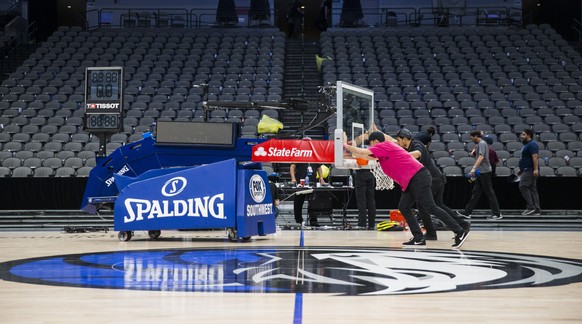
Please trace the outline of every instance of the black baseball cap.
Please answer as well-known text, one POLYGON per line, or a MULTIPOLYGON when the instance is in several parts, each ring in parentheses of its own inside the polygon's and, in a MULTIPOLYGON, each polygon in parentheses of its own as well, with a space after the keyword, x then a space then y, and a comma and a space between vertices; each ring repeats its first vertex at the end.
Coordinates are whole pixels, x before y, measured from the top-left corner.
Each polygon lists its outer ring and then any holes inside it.
POLYGON ((373 132, 369 135, 367 140, 365 142, 366 145, 369 145, 370 141, 375 140, 382 142, 385 140, 384 134, 382 132, 376 131, 374 132, 373 132))
POLYGON ((431 137, 426 133, 417 133, 413 138, 413 139, 421 142, 422 144, 427 145, 431 142, 431 137))
POLYGON ((409 139, 412 139, 412 134, 409 129, 404 128, 400 130, 399 130, 396 136, 397 137, 409 139))

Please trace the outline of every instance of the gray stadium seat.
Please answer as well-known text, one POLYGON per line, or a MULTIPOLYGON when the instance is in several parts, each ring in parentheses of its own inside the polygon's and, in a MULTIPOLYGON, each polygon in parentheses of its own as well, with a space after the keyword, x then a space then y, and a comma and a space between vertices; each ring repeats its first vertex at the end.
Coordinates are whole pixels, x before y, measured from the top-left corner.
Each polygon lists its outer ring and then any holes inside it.
POLYGON ((33 174, 32 168, 21 166, 12 170, 12 177, 31 177, 33 174))
POLYGON ((553 168, 546 166, 540 166, 539 169, 539 175, 543 177, 550 177, 555 176, 555 171, 553 168))
POLYGON ((40 158, 36 157, 29 157, 31 158, 24 159, 22 163, 23 166, 29 167, 33 169, 37 168, 42 166, 42 161, 40 158))
POLYGON ((54 171, 52 168, 48 167, 38 167, 34 169, 34 172, 33 177, 50 177, 54 176, 54 171))
POLYGON ((496 176, 503 177, 509 176, 513 173, 511 169, 509 167, 503 166, 497 166, 495 172, 496 176))
POLYGON ((442 157, 436 160, 437 165, 441 167, 442 168, 446 166, 456 166, 456 162, 453 158, 449 157, 442 157))
POLYGON ((84 166, 80 168, 77 171, 76 175, 79 177, 88 177, 90 173, 93 168, 92 167, 84 166))
POLYGON ((55 173, 55 177, 71 177, 75 176, 76 173, 74 168, 70 167, 64 167, 64 166, 56 169, 55 173))
POLYGON ((56 169, 62 166, 63 165, 63 161, 60 158, 56 157, 50 157, 45 159, 44 158, 42 166, 50 167, 51 168, 56 169))
POLYGON ((561 157, 552 157, 547 160, 547 166, 551 167, 555 169, 556 169, 563 166, 567 166, 567 163, 565 159, 561 157))
POLYGON ((556 175, 559 176, 563 176, 574 177, 578 176, 578 173, 574 167, 568 166, 561 166, 556 169, 556 175))
POLYGON ((2 161, 2 165, 3 167, 7 167, 11 169, 14 169, 22 165, 22 162, 20 158, 14 157, 8 157, 3 160, 2 161))
POLYGON ((11 169, 6 167, 2 167, 4 166, 0 167, 0 177, 9 177, 11 174, 11 169))
POLYGON ((460 167, 452 165, 447 165, 442 168, 442 171, 445 176, 463 176, 463 171, 460 167))

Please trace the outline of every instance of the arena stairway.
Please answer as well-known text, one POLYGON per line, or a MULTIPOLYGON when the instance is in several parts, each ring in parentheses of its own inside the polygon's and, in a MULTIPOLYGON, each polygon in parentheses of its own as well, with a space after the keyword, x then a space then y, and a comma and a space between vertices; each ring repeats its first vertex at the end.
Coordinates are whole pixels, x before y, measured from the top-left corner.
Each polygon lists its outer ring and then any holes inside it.
POLYGON ((308 136, 314 139, 322 139, 324 135, 324 127, 318 127, 300 134, 297 133, 297 130, 309 124, 315 118, 319 105, 319 87, 322 83, 321 77, 317 70, 315 55, 319 53, 320 47, 318 42, 311 41, 307 42, 300 39, 286 39, 284 84, 283 91, 283 100, 298 99, 304 100, 308 102, 308 107, 305 111, 293 110, 284 110, 281 121, 285 127, 280 133, 280 138, 299 138, 304 136, 308 136))

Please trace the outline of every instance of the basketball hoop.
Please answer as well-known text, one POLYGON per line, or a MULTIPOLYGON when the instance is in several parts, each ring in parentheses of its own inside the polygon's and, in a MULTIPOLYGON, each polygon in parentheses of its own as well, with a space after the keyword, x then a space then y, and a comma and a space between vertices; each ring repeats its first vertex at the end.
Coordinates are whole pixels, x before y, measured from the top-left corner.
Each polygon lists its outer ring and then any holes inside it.
POLYGON ((377 161, 373 160, 369 161, 370 169, 376 179, 376 190, 390 190, 394 188, 394 181, 384 173, 380 166, 380 165, 377 161))

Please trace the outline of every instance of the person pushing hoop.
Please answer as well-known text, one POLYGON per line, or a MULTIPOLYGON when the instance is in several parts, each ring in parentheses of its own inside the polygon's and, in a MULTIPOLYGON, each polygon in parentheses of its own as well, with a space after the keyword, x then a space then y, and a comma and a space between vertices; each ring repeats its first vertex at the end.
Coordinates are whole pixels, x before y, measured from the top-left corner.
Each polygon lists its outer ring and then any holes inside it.
MULTIPOLYGON (((407 242, 402 243, 404 247, 425 246, 426 242, 421 229, 412 211, 412 207, 415 201, 429 212, 441 219, 451 217, 435 204, 431 191, 431 176, 427 169, 417 160, 397 144, 396 140, 390 136, 378 131, 370 133, 367 141, 369 148, 365 149, 343 143, 345 149, 358 157, 370 160, 377 160, 383 172, 402 187, 402 195, 398 207, 408 224, 413 237, 407 242)), ((453 248, 460 248, 470 233, 454 222, 451 229, 455 234, 453 248)))

